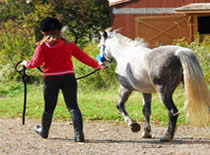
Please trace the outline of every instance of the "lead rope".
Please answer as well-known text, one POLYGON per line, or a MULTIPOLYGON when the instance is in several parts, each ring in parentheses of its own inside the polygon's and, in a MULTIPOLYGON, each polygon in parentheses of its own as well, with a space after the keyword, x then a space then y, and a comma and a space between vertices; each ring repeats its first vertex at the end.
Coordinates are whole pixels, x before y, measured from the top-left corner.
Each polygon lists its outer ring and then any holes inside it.
POLYGON ((101 69, 95 69, 95 70, 83 76, 76 78, 76 80, 79 80, 87 77, 91 75, 100 70, 101 69))
MULTIPOLYGON (((95 69, 95 70, 83 76, 76 78, 76 80, 79 80, 87 77, 91 75, 100 70, 101 69, 95 69)), ((36 68, 41 72, 43 72, 41 68, 39 67, 36 68)))

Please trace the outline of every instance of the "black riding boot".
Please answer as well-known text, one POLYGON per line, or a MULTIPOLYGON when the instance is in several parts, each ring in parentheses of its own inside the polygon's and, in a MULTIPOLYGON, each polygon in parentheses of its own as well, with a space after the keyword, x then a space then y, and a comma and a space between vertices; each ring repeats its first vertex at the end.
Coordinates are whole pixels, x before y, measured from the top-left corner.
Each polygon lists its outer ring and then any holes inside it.
POLYGON ((40 125, 36 125, 34 129, 36 133, 37 133, 43 138, 48 138, 48 135, 49 129, 51 125, 53 115, 52 113, 44 112, 43 113, 41 123, 41 127, 40 125))
POLYGON ((74 141, 75 139, 75 142, 84 142, 83 126, 83 121, 81 113, 79 109, 71 109, 70 111, 72 118, 74 130, 75 137, 74 141))

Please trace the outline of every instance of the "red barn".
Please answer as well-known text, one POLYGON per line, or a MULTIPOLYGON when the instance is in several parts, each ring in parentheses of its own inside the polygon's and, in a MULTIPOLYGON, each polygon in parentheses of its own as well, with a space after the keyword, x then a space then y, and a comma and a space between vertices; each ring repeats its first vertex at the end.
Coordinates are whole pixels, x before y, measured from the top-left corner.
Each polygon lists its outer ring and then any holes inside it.
POLYGON ((109 0, 111 9, 112 21, 112 25, 113 29, 120 29, 119 32, 128 37, 133 39, 139 37, 144 38, 151 48, 163 44, 170 44, 176 39, 184 38, 190 42, 194 40, 198 32, 203 35, 210 33, 210 0, 109 0))

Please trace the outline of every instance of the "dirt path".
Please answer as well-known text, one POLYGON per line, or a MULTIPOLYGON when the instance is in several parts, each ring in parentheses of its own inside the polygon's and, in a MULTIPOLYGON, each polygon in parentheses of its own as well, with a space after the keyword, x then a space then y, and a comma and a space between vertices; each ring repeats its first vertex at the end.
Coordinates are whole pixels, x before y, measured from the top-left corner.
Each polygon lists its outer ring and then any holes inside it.
POLYGON ((100 154, 108 155, 112 154, 117 155, 141 154, 156 155, 158 154, 163 155, 210 155, 210 128, 206 129, 199 129, 182 126, 178 127, 174 141, 169 143, 163 143, 159 142, 159 138, 165 131, 167 127, 159 127, 152 125, 153 139, 141 139, 141 132, 137 133, 132 133, 125 123, 97 121, 84 121, 84 130, 86 139, 86 143, 75 143, 73 140, 73 129, 71 123, 66 121, 54 120, 50 132, 49 139, 41 139, 33 130, 34 125, 39 124, 40 120, 32 120, 26 119, 26 124, 23 126, 20 118, 16 119, 6 119, 0 119, 0 155, 55 155, 64 155, 75 154, 102 155, 100 154))

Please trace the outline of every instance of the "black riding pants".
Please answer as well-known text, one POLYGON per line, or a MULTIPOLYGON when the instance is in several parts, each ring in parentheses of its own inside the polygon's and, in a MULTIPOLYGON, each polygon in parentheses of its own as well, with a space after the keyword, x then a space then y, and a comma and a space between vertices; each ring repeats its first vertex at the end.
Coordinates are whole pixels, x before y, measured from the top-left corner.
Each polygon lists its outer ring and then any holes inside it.
POLYGON ((54 76, 50 76, 45 78, 44 81, 44 97, 45 103, 44 112, 53 113, 57 103, 58 93, 59 95, 59 90, 62 90, 63 95, 66 106, 69 111, 72 109, 78 109, 77 98, 77 82, 74 74, 66 74, 68 75, 54 76))

